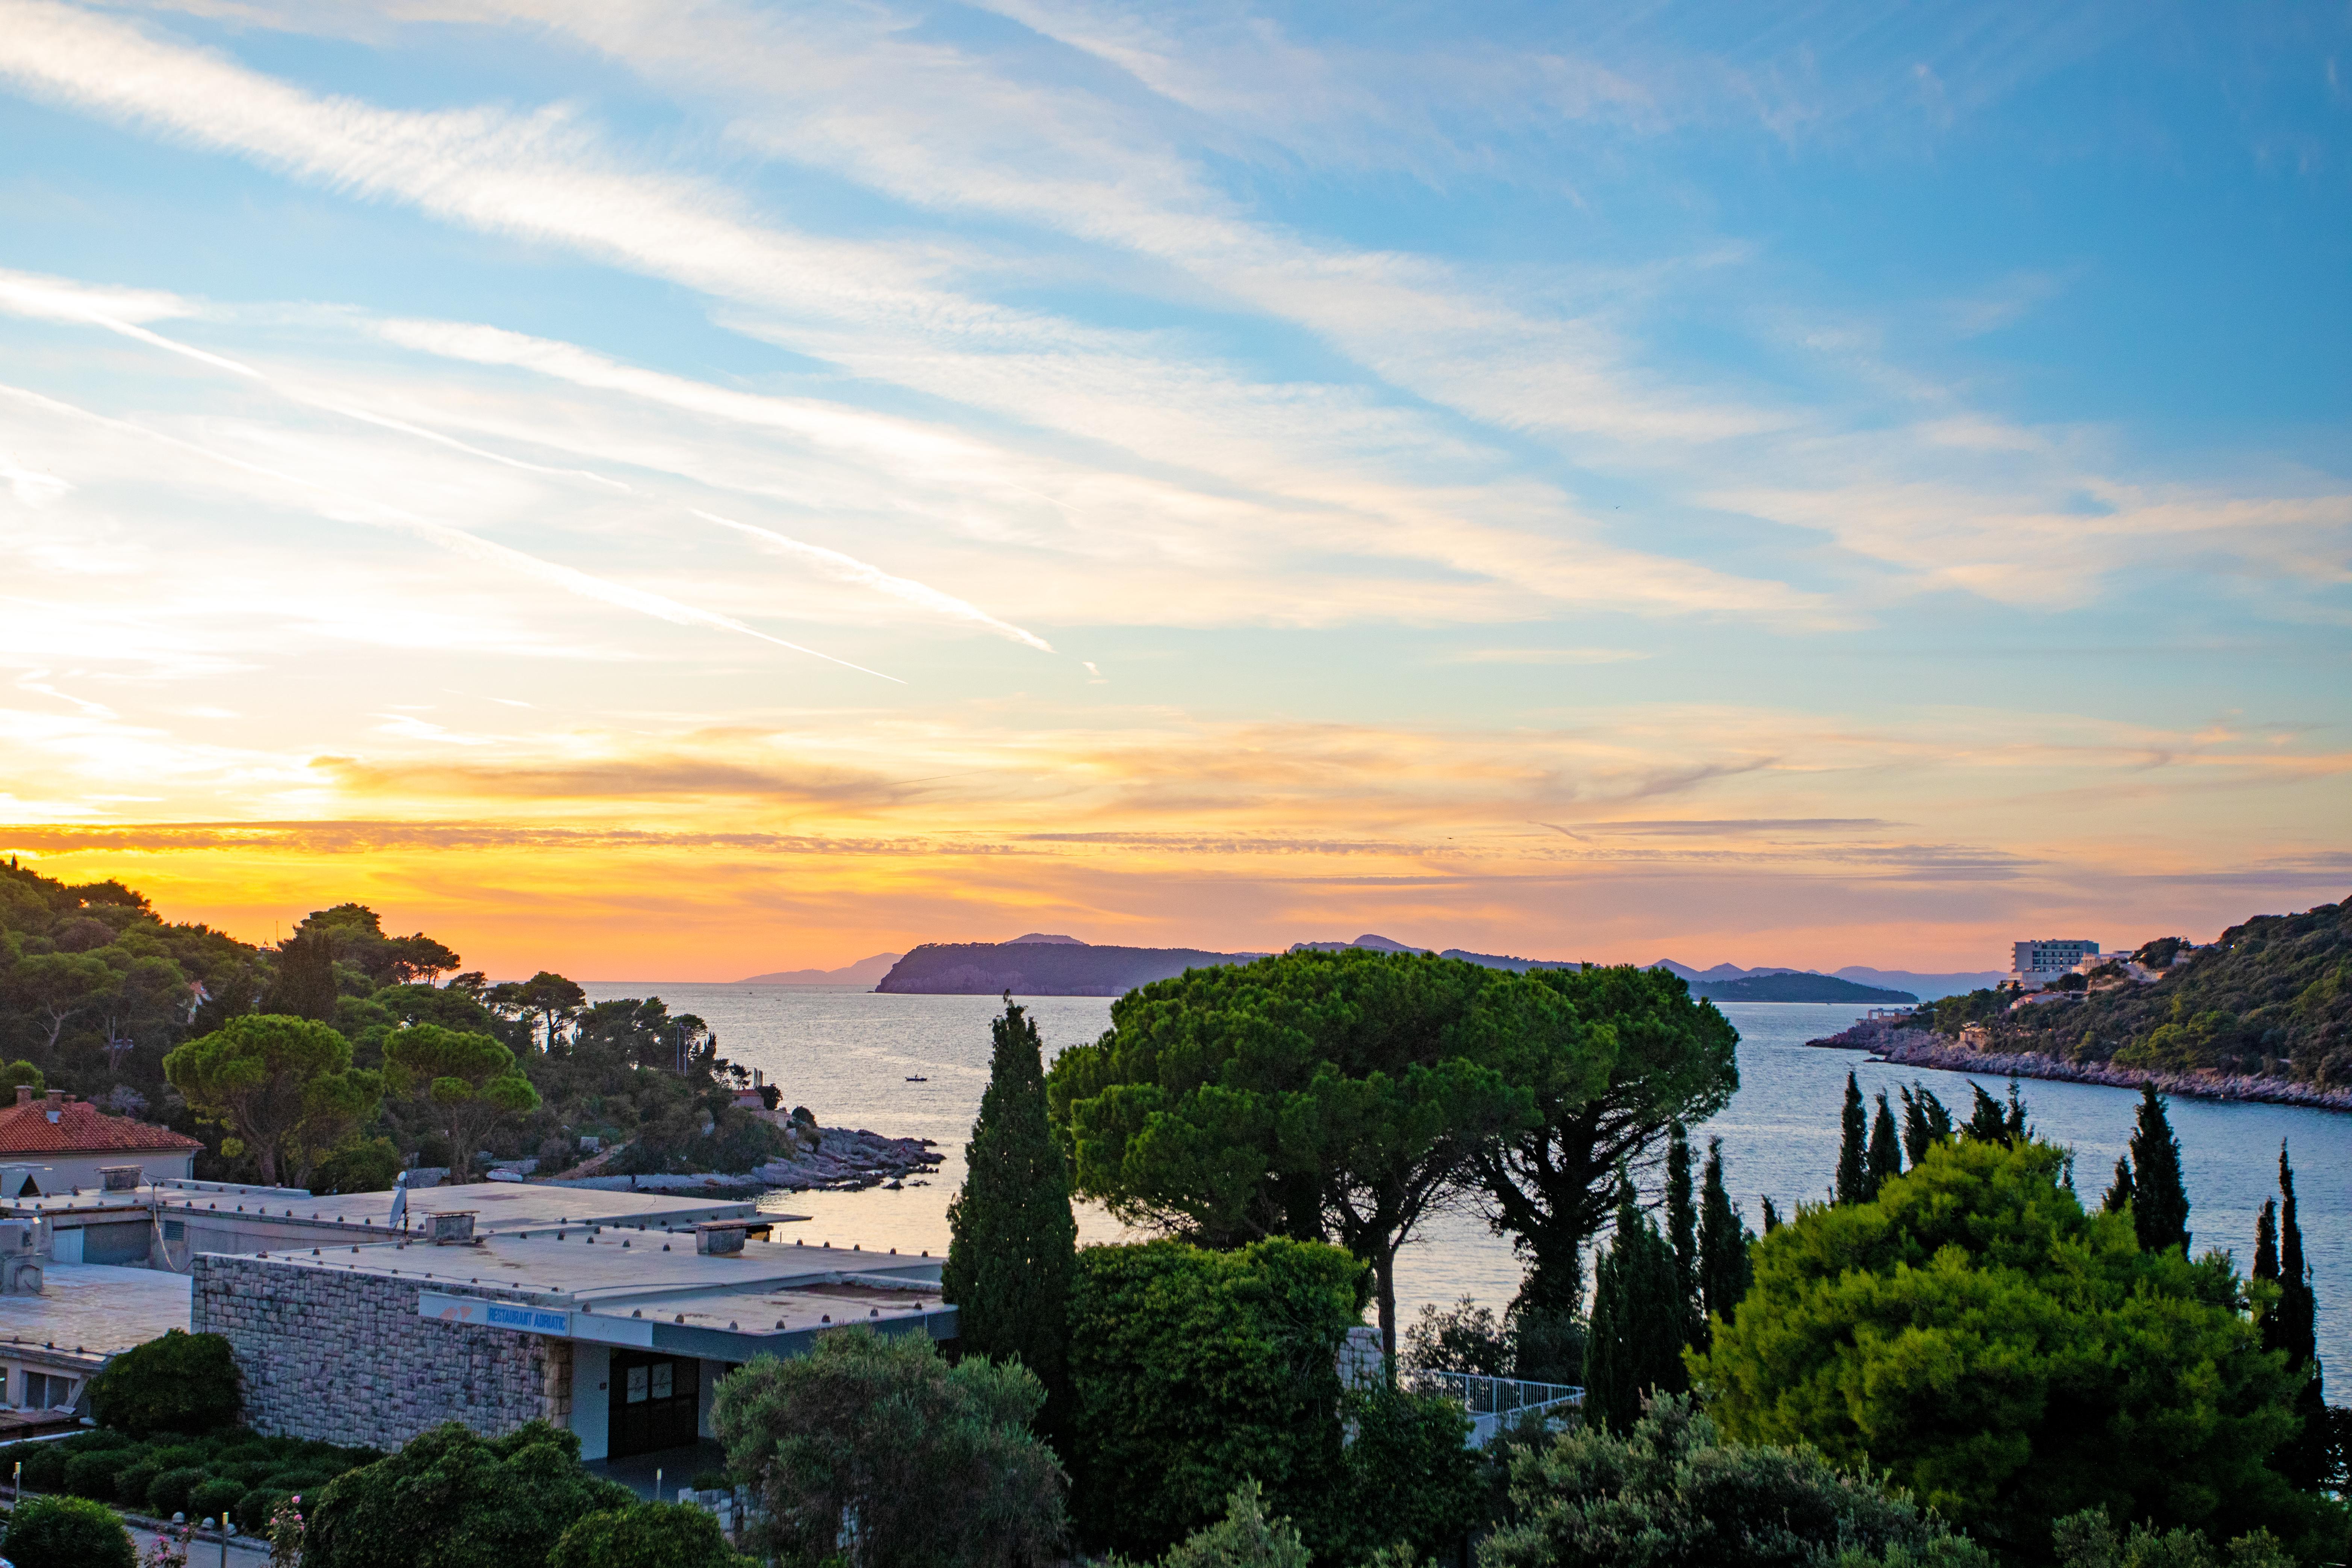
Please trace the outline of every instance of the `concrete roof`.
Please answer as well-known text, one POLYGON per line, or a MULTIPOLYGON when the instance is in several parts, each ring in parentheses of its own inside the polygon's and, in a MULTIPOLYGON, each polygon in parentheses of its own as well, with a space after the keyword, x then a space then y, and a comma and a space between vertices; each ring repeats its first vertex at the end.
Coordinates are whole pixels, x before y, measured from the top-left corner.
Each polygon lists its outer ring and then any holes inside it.
MULTIPOLYGON (((432 1187, 410 1192, 407 1211, 414 1220, 438 1211, 474 1210, 478 1231, 506 1231, 570 1223, 681 1227, 709 1219, 758 1217, 770 1220, 789 1216, 758 1215, 756 1203, 651 1192, 607 1191, 528 1184, 482 1183, 432 1187)), ((382 1228, 387 1224, 394 1194, 386 1192, 326 1196, 295 1196, 290 1190, 270 1188, 194 1190, 166 1184, 121 1192, 0 1201, 0 1214, 99 1216, 109 1209, 147 1208, 181 1209, 382 1228)))
POLYGON ((11 1341, 85 1352, 94 1357, 114 1353, 158 1337, 171 1328, 188 1329, 191 1321, 191 1282, 187 1276, 150 1268, 43 1262, 44 1292, 41 1296, 0 1295, 0 1351, 11 1341))
POLYGON ((737 1360, 763 1349, 792 1354, 821 1330, 864 1322, 885 1331, 952 1335, 955 1311, 941 1300, 938 1280, 945 1258, 751 1241, 738 1254, 698 1255, 692 1233, 572 1226, 529 1234, 493 1234, 472 1245, 386 1244, 269 1253, 269 1261, 414 1281, 425 1291, 457 1298, 520 1300, 567 1314, 569 1337, 625 1344, 650 1345, 737 1360))

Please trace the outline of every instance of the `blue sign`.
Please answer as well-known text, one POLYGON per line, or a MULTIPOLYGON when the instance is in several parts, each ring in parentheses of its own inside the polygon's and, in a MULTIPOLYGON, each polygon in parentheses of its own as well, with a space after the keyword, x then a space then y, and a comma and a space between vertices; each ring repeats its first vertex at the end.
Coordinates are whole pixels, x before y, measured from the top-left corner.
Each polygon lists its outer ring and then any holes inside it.
POLYGON ((489 1325, 528 1331, 561 1334, 569 1333, 569 1313, 535 1309, 530 1307, 491 1304, 486 1307, 486 1321, 489 1325))

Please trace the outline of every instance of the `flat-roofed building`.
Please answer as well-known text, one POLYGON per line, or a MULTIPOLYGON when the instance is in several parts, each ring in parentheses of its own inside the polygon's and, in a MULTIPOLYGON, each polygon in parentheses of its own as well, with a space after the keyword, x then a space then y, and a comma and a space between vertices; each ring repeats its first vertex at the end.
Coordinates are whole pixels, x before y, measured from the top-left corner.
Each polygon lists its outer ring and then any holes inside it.
POLYGON ((411 1190, 402 1221, 394 1219, 394 1192, 320 1196, 301 1189, 190 1181, 171 1181, 156 1184, 0 1201, 0 1217, 31 1218, 44 1225, 43 1255, 62 1261, 153 1267, 184 1273, 201 1252, 241 1254, 293 1247, 383 1242, 424 1226, 436 1212, 470 1211, 485 1234, 561 1224, 689 1226, 706 1220, 756 1217, 754 1202, 652 1192, 614 1191, 517 1183, 482 1183, 411 1190))
POLYGON ((712 1386, 724 1373, 760 1353, 803 1354, 820 1334, 860 1323, 882 1333, 953 1337, 957 1313, 940 1295, 940 1258, 749 1239, 744 1219, 679 1227, 560 1223, 495 1232, 474 1231, 469 1215, 445 1212, 406 1241, 313 1246, 241 1257, 200 1254, 194 1268, 193 1326, 230 1340, 247 1388, 247 1419, 262 1431, 391 1447, 450 1419, 489 1435, 541 1418, 577 1433, 585 1459, 617 1458, 690 1446, 709 1435, 712 1386))
POLYGON ((49 1262, 40 1268, 38 1294, 0 1293, 0 1377, 5 1377, 5 1414, 0 1414, 0 1437, 72 1424, 75 1413, 87 1411, 88 1381, 115 1355, 176 1328, 186 1331, 191 1321, 191 1282, 186 1277, 140 1268, 49 1262))

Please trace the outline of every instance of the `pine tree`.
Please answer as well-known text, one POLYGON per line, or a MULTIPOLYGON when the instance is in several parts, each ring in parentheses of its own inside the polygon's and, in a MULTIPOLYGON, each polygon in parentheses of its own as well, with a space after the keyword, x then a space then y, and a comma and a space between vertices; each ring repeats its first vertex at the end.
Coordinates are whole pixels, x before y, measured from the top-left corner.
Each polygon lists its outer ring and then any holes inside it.
POLYGON ((2152 1083, 2144 1083, 2137 1126, 2128 1144, 2135 1179, 2131 1207, 2140 1249, 2156 1252, 2176 1245, 2186 1252, 2191 1237, 2188 1226, 2189 1206, 2183 1181, 2179 1144, 2170 1127, 2162 1101, 2152 1083))
POLYGON ((1842 1115, 1842 1137, 1832 1199, 1838 1205, 1869 1202, 1867 1159, 1868 1126, 1864 1100, 1856 1076, 1850 1070, 1842 1115))
POLYGON ((1710 1342, 1712 1320, 1729 1321, 1753 1279, 1748 1248, 1753 1237, 1741 1222, 1728 1196, 1724 1179, 1720 1138, 1712 1138, 1704 1169, 1699 1218, 1699 1279, 1703 1315, 1692 1343, 1703 1352, 1710 1342))
POLYGON ((1048 1125, 1041 1041, 1034 1021, 1006 996, 1004 1016, 994 1022, 992 1073, 966 1152, 967 1173, 962 1189, 948 1208, 951 1239, 941 1279, 944 1297, 959 1308, 959 1333, 963 1351, 998 1360, 1016 1356, 1046 1387, 1048 1399, 1041 1419, 1048 1432, 1059 1429, 1066 1406, 1067 1302, 1075 1275, 1076 1232, 1065 1160, 1048 1125))
POLYGON ((1654 1392, 1679 1393, 1688 1389, 1687 1373, 1680 1355, 1685 1343, 1684 1320, 1677 1310, 1677 1270, 1672 1249, 1648 1217, 1637 1209, 1629 1186, 1622 1195, 1612 1244, 1596 1269, 1595 1300, 1586 1354, 1584 1419, 1604 1429, 1623 1434, 1640 1418, 1643 1398, 1654 1392))
POLYGON ((1876 1110, 1867 1157, 1867 1184, 1874 1199, 1886 1184, 1901 1176, 1903 1165, 1902 1154, 1887 1095, 1882 1090, 1876 1097, 1876 1110))
POLYGON ((2284 1448, 2273 1464, 2299 1488, 2315 1489, 2332 1467, 2329 1452, 2330 1415, 2324 1398, 2323 1370, 2316 1356, 2315 1300, 2301 1237, 2292 1168, 2284 1140, 2278 1164, 2281 1194, 2278 1219, 2278 1282, 2282 1290, 2276 1313, 2278 1349, 2284 1351, 2290 1372, 2309 1369, 2295 1404, 2305 1424, 2297 1437, 2284 1448))
POLYGON ((1686 1339, 1690 1339, 1704 1323, 1699 1289, 1698 1216, 1693 1195, 1691 1149, 1685 1127, 1678 1121, 1670 1125, 1665 1183, 1666 1237, 1675 1258, 1677 1291, 1686 1339))
POLYGON ((2102 1207, 2104 1213, 2117 1214, 2129 1212, 2134 1202, 2136 1184, 2134 1173, 2128 1155, 2117 1157, 2113 1183, 2103 1199, 2102 1207))
POLYGON ((2019 1080, 2012 1076, 2007 1086, 2007 1104, 2004 1126, 2004 1141, 2011 1148, 2029 1140, 2031 1135, 2027 1116, 2028 1109, 2021 1095, 2019 1080))
POLYGON ((1915 1166, 1923 1160, 1928 1148, 1935 1142, 1952 1137, 1953 1126, 1950 1113, 1934 1092, 1916 1083, 1899 1091, 1904 1111, 1903 1142, 1908 1163, 1915 1166))

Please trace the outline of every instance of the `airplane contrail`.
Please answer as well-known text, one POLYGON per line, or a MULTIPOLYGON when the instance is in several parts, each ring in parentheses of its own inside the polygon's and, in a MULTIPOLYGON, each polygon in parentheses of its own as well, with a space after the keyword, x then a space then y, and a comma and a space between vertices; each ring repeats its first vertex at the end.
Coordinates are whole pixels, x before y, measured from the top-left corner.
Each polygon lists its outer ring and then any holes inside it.
POLYGON ((698 625, 736 633, 899 684, 905 680, 761 632, 737 620, 643 590, 614 584, 382 502, 350 496, 322 483, 271 468, 133 423, 97 413, 28 389, 0 382, 0 395, 173 447, 244 472, 329 497, 348 511, 338 514, 342 520, 402 529, 467 558, 506 567, 579 595, 681 625, 698 625))
POLYGON ((810 563, 836 578, 866 585, 888 595, 950 617, 978 624, 1011 639, 1049 654, 1055 652, 1047 642, 1024 629, 992 616, 975 605, 915 580, 896 576, 845 553, 793 539, 766 528, 740 522, 698 509, 691 509, 692 514, 707 521, 740 531, 810 563))

